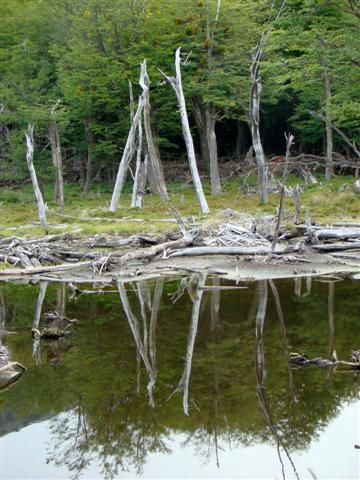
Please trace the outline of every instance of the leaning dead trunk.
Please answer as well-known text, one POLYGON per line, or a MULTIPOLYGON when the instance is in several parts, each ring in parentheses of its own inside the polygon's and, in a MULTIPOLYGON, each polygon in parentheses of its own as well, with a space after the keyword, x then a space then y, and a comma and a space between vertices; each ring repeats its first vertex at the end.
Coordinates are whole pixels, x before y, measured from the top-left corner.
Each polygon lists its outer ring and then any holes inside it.
POLYGON ((149 89, 150 81, 147 73, 146 64, 146 59, 141 64, 141 74, 139 83, 143 90, 144 114, 144 124, 149 160, 149 178, 152 187, 162 200, 170 200, 167 191, 162 166, 154 140, 150 120, 150 102, 149 89))
POLYGON ((144 106, 143 99, 142 97, 139 97, 138 105, 128 136, 121 161, 120 162, 112 197, 109 210, 113 212, 117 210, 123 186, 125 181, 127 169, 135 150, 135 140, 136 128, 144 106))
POLYGON ((138 121, 137 129, 138 133, 136 160, 136 167, 135 171, 133 187, 131 204, 131 208, 142 208, 145 192, 145 188, 147 176, 148 164, 148 155, 146 154, 144 159, 142 149, 143 141, 142 116, 140 114, 138 121))
POLYGON ((262 205, 268 203, 267 180, 267 170, 265 164, 265 157, 260 135, 260 101, 262 88, 259 71, 263 48, 263 37, 256 49, 250 70, 251 76, 250 103, 250 109, 249 107, 251 129, 252 141, 256 158, 258 173, 258 188, 260 196, 260 201, 262 205))
POLYGON ((36 198, 40 223, 42 227, 47 228, 46 210, 42 195, 39 186, 37 178, 35 169, 33 163, 34 144, 33 133, 34 129, 33 125, 29 124, 27 133, 25 133, 26 139, 27 148, 27 152, 26 156, 28 168, 30 173, 34 193, 36 198))
MULTIPOLYGON (((50 122, 48 129, 51 148, 52 158, 53 165, 55 169, 54 199, 54 201, 60 208, 63 212, 64 204, 64 187, 63 183, 62 160, 61 149, 58 126, 56 121, 54 120, 50 122)), ((53 109, 51 114, 54 115, 53 109)))
POLYGON ((176 94, 178 101, 183 133, 193 182, 202 213, 209 213, 209 208, 204 194, 200 177, 198 171, 194 147, 193 141, 191 133, 186 108, 186 104, 182 86, 180 62, 180 47, 176 51, 175 62, 176 77, 169 77, 162 72, 165 77, 174 90, 176 94))

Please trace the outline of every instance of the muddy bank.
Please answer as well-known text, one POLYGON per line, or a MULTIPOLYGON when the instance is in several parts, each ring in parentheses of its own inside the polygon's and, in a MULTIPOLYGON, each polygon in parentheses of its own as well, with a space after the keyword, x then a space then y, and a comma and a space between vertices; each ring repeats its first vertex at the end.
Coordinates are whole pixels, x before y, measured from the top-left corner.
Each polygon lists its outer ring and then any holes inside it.
POLYGON ((128 237, 112 236, 77 237, 69 235, 49 235, 42 238, 29 238, 11 237, 0 239, 0 262, 12 268, 0 268, 0 281, 22 280, 26 282, 44 280, 82 283, 87 282, 98 282, 107 283, 119 280, 126 281, 164 276, 184 275, 190 272, 204 272, 232 280, 254 280, 360 272, 360 224, 341 224, 333 226, 308 224, 292 226, 280 225, 279 216, 254 217, 241 213, 226 210, 220 222, 206 225, 189 225, 178 219, 180 231, 156 236, 139 234, 128 237))
POLYGON ((8 275, 4 269, 0 274, 0 281, 33 282, 45 280, 57 282, 86 283, 112 283, 118 281, 128 281, 141 280, 162 277, 173 277, 186 275, 190 273, 203 272, 209 275, 216 275, 226 280, 237 281, 248 281, 275 278, 293 278, 326 275, 353 274, 360 274, 360 255, 343 255, 340 259, 328 254, 308 253, 303 254, 249 256, 211 255, 188 257, 162 258, 149 261, 135 261, 109 271, 94 271, 90 265, 83 266, 72 265, 70 269, 64 269, 53 272, 32 273, 27 274, 24 270, 8 275))

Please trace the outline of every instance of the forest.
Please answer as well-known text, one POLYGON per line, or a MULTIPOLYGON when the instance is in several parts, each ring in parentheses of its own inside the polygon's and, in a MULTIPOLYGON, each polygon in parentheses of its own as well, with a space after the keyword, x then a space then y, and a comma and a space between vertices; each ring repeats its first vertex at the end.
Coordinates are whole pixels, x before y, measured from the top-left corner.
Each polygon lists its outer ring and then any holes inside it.
MULTIPOLYGON (((266 165, 271 160, 284 161, 286 149, 296 159, 310 159, 329 179, 334 172, 355 174, 359 151, 357 146, 360 130, 359 86, 360 46, 360 8, 358 0, 235 0, 9 0, 2 5, 0 43, 0 177, 2 186, 17 186, 30 179, 26 161, 25 133, 30 125, 33 129, 34 163, 41 181, 52 184, 55 176, 63 175, 66 183, 78 183, 85 194, 99 181, 113 187, 120 162, 126 150, 139 100, 145 96, 139 82, 140 64, 145 65, 147 100, 144 110, 144 134, 140 125, 133 129, 133 145, 143 143, 143 157, 150 157, 149 171, 150 189, 157 189, 150 177, 159 178, 159 172, 151 173, 155 156, 168 179, 178 180, 174 165, 179 162, 187 165, 186 150, 178 108, 179 102, 170 81, 174 72, 174 56, 179 46, 179 69, 181 64, 182 84, 197 164, 203 178, 209 177, 212 195, 221 192, 220 172, 232 161, 242 166, 254 156, 254 163, 266 176, 266 165)), ((136 167, 129 166, 133 177, 136 167)))

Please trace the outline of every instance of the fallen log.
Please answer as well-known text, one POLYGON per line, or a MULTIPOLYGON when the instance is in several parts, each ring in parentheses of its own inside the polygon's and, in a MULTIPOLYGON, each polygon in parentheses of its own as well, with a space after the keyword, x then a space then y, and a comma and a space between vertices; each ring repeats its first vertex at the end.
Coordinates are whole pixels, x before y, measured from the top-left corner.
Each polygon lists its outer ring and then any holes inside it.
POLYGON ((160 253, 164 253, 167 250, 171 250, 188 246, 194 241, 196 234, 183 237, 177 240, 165 242, 160 244, 141 249, 131 251, 122 255, 121 257, 116 260, 116 264, 122 264, 127 263, 134 260, 138 260, 153 257, 160 253))
POLYGON ((327 239, 332 238, 341 239, 360 238, 360 228, 348 228, 344 227, 339 229, 333 228, 327 228, 323 229, 315 230, 314 235, 319 239, 327 239))
POLYGON ((360 249, 360 241, 356 242, 338 242, 334 243, 322 244, 312 245, 312 247, 310 248, 320 251, 324 252, 339 251, 349 250, 360 249))
MULTIPOLYGON (((51 266, 37 267, 31 267, 24 269, 15 268, 13 269, 0 269, 0 277, 9 276, 24 276, 45 273, 56 272, 60 272, 66 270, 75 270, 83 268, 88 266, 92 266, 94 263, 93 259, 89 261, 87 261, 69 264, 69 263, 51 266)), ((102 259, 98 260, 101 261, 102 259)))
POLYGON ((271 247, 225 247, 198 247, 186 248, 182 250, 173 252, 168 257, 187 256, 210 255, 265 255, 272 254, 279 255, 296 252, 300 251, 300 245, 290 246, 281 246, 277 245, 274 251, 272 251, 271 247))

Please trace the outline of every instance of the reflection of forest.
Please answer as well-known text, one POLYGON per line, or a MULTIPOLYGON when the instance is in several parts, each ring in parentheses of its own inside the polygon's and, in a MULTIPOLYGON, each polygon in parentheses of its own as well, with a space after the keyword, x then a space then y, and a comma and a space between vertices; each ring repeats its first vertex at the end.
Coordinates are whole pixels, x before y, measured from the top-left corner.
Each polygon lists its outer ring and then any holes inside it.
POLYGON ((199 456, 219 461, 218 452, 230 445, 270 442, 286 453, 303 449, 336 414, 345 400, 356 396, 360 391, 358 377, 352 373, 341 374, 327 369, 310 368, 299 370, 289 369, 288 354, 293 350, 326 357, 335 348, 339 358, 349 358, 350 351, 360 346, 357 301, 360 285, 346 281, 329 284, 317 281, 301 283, 292 281, 249 283, 246 289, 220 290, 220 280, 199 275, 177 282, 147 282, 116 285, 118 291, 101 295, 77 292, 65 302, 64 288, 50 285, 46 287, 9 285, 1 287, 7 330, 17 333, 3 338, 14 358, 28 367, 26 374, 16 386, 0 394, 0 407, 7 421, 5 431, 0 425, 0 435, 35 421, 53 416, 50 460, 57 464, 66 464, 77 476, 96 454, 99 458, 106 476, 111 477, 126 466, 140 473, 149 452, 167 452, 171 432, 181 432, 187 435, 187 443, 195 446, 199 456), (64 345, 59 340, 50 342, 42 340, 33 350, 30 332, 35 321, 39 327, 39 296, 42 311, 58 310, 79 321, 64 345))

